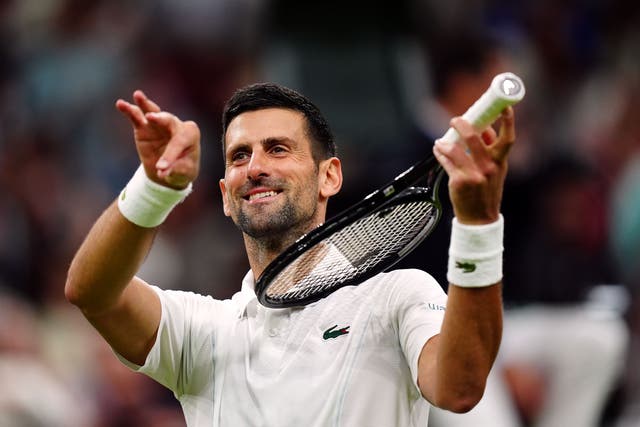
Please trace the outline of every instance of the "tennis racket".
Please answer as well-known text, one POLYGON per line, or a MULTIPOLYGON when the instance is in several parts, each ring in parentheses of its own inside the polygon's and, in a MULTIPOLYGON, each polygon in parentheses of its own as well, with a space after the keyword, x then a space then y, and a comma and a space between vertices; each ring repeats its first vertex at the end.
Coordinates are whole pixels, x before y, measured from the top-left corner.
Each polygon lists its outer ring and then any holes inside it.
MULTIPOLYGON (((394 265, 425 239, 436 226, 441 216, 442 207, 438 197, 438 188, 445 171, 431 153, 427 158, 415 164, 387 184, 369 194, 361 201, 335 216, 299 239, 285 250, 268 265, 256 283, 256 294, 261 305, 273 308, 301 306, 314 302, 345 286, 357 285, 394 265)), ((487 91, 462 116, 481 132, 492 124, 506 107, 520 101, 525 93, 525 88, 520 78, 510 72, 496 75, 487 91)), ((460 136, 451 127, 442 138, 446 141, 454 144, 460 136)))

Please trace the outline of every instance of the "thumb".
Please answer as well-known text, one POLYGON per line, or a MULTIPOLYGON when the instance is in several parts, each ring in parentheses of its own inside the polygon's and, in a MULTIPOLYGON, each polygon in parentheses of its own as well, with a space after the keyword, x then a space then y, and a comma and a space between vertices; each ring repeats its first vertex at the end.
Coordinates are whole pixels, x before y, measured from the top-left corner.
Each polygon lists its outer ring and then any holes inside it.
POLYGON ((177 162, 188 155, 198 157, 200 133, 198 126, 193 121, 183 122, 177 121, 171 137, 161 156, 157 162, 156 167, 160 176, 166 176, 170 174, 177 162))
POLYGON ((165 149, 160 158, 155 165, 158 170, 165 170, 172 164, 180 153, 174 153, 175 149, 171 145, 175 145, 174 141, 176 137, 177 130, 180 122, 177 117, 167 112, 147 112, 145 117, 151 125, 164 131, 169 134, 169 140, 165 149))

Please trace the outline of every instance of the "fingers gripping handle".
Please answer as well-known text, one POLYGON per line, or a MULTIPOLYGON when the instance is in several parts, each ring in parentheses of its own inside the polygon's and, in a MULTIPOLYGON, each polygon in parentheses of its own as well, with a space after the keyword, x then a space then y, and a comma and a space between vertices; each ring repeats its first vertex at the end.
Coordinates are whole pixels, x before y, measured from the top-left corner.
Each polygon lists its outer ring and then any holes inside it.
MULTIPOLYGON (((487 91, 461 116, 474 126, 475 130, 482 131, 495 121, 506 107, 513 105, 522 100, 525 94, 525 87, 521 79, 513 73, 507 72, 496 75, 487 91)), ((455 143, 459 137, 458 133, 454 128, 450 128, 441 139, 446 142, 455 143)))

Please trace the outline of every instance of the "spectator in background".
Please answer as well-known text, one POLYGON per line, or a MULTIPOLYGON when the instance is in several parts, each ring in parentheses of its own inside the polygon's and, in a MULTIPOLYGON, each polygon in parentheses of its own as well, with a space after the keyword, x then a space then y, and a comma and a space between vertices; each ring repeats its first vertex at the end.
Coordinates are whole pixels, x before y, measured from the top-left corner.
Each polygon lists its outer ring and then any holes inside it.
POLYGON ((94 414, 92 406, 71 390, 44 362, 36 312, 22 299, 0 289, 0 381, 2 385, 0 396, 0 426, 67 427, 85 427, 91 424, 94 414))
POLYGON ((591 168, 571 156, 558 155, 548 161, 546 166, 530 182, 530 228, 518 230, 522 239, 509 263, 509 281, 505 286, 505 331, 501 356, 505 376, 524 420, 534 426, 578 425, 587 427, 599 425, 606 404, 615 386, 619 384, 628 341, 628 330, 617 305, 612 306, 596 298, 609 290, 618 291, 619 287, 601 288, 619 283, 607 250, 605 212, 600 189, 601 181, 591 168))
POLYGON ((639 265, 640 237, 640 157, 637 153, 629 158, 629 163, 625 168, 619 180, 613 193, 612 208, 612 231, 611 243, 618 263, 620 264, 631 291, 632 303, 628 318, 630 328, 632 333, 623 391, 625 399, 622 419, 625 424, 619 424, 623 426, 630 426, 637 425, 640 419, 640 368, 637 354, 640 349, 640 270, 639 265))
POLYGON ((604 153, 608 153, 612 188, 610 202, 610 248, 623 280, 628 285, 631 295, 631 307, 628 313, 628 320, 631 331, 631 339, 623 387, 624 396, 619 427, 637 426, 640 421, 640 367, 637 355, 640 348, 640 260, 640 124, 637 118, 637 112, 640 107, 640 63, 636 60, 635 67, 630 70, 635 72, 616 77, 610 76, 607 82, 617 88, 609 92, 616 95, 615 114, 608 127, 600 129, 602 134, 610 136, 600 141, 600 150, 604 153))

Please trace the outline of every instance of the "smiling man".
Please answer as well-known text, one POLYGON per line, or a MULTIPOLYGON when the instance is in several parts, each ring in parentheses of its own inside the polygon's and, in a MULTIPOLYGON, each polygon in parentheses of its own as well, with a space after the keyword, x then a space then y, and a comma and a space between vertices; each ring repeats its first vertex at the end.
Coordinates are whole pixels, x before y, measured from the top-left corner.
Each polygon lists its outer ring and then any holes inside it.
MULTIPOLYGON (((243 233, 248 250, 253 251, 267 250, 263 259, 271 258, 303 234, 323 222, 328 198, 339 191, 342 181, 340 161, 335 157, 319 160, 313 155, 304 113, 276 107, 242 113, 228 124, 225 137, 225 178, 220 181, 225 214, 231 217, 243 233)), ((252 265, 252 271, 258 276, 266 265, 252 265)))
POLYGON ((238 90, 226 105, 223 116, 224 179, 220 180, 224 211, 242 232, 250 267, 239 292, 227 301, 190 293, 159 289, 134 276, 152 244, 154 234, 172 209, 188 195, 199 171, 200 137, 198 126, 164 111, 140 91, 134 92, 134 103, 119 100, 115 106, 131 121, 141 165, 119 198, 99 218, 75 256, 69 271, 65 292, 68 300, 78 306, 126 365, 169 387, 181 402, 188 426, 426 426, 430 404, 458 412, 468 411, 479 401, 499 345, 502 328, 501 282, 503 221, 499 211, 509 150, 515 138, 512 109, 504 111, 499 136, 491 129, 480 134, 459 117, 451 122, 462 138, 455 144, 436 143, 432 150, 449 175, 449 190, 457 219, 453 222, 449 297, 428 273, 416 270, 398 270, 378 275, 357 286, 345 287, 308 306, 285 309, 269 309, 258 304, 254 290, 255 280, 286 246, 325 221, 327 202, 342 187, 342 168, 329 127, 317 107, 301 94, 274 84, 256 84, 238 90), (471 252, 479 268, 463 275, 454 268, 471 252))

